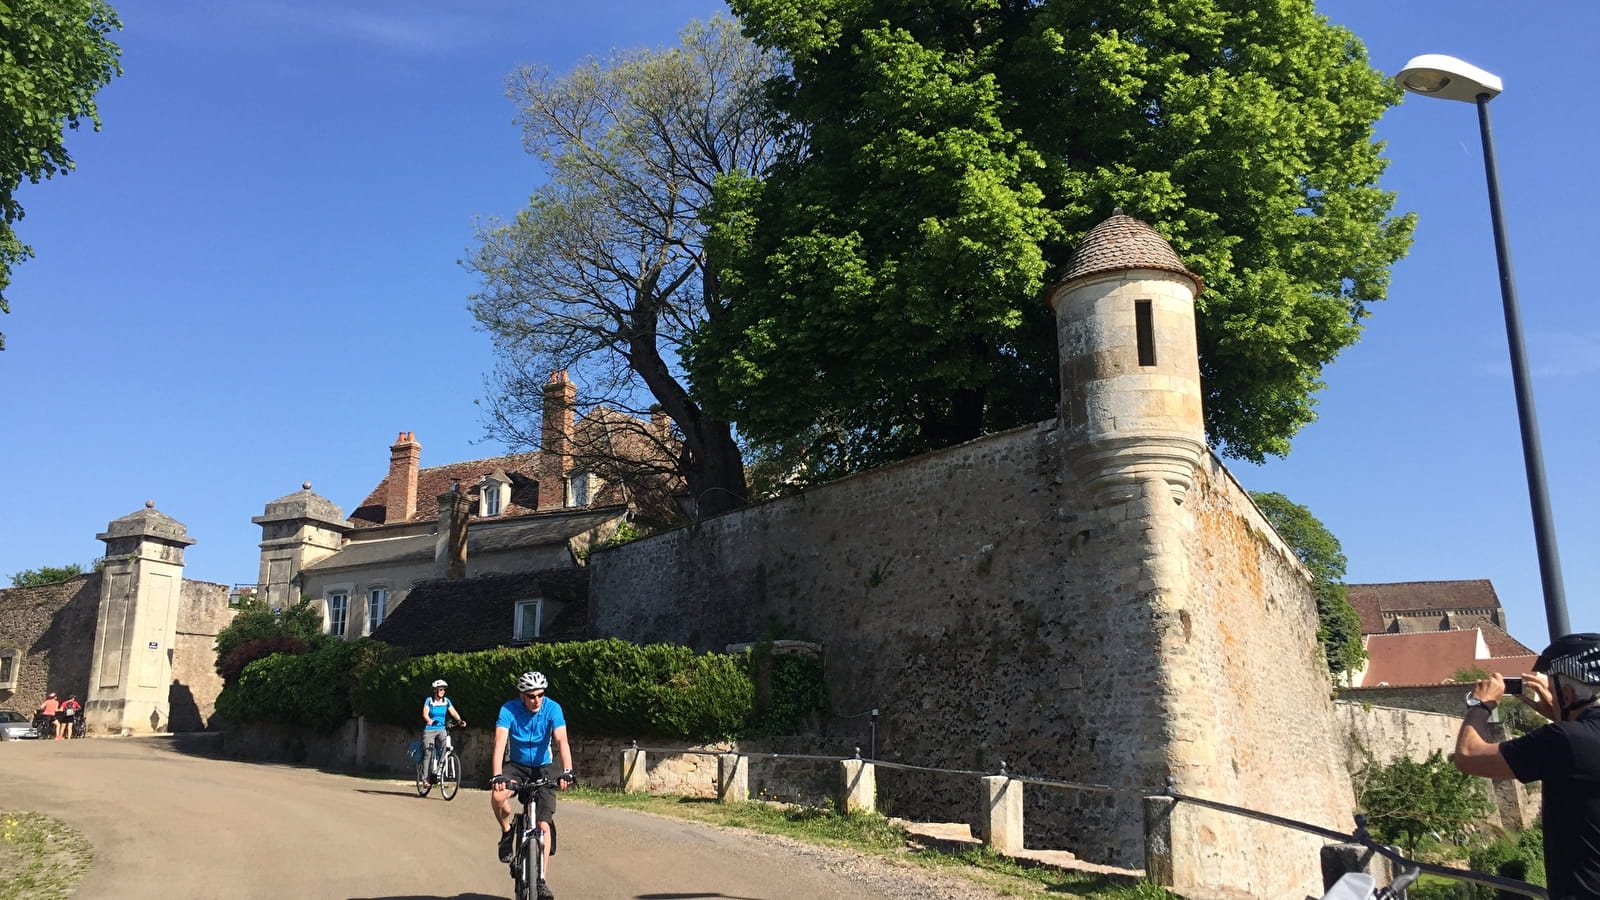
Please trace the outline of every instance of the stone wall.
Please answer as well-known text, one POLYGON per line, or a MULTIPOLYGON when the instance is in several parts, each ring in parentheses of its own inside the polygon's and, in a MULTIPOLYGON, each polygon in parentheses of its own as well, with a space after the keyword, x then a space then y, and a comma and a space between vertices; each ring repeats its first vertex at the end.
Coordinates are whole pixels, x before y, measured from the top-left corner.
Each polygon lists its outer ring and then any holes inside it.
POLYGON ((57 584, 0 590, 0 651, 18 650, 15 690, 0 692, 0 706, 31 715, 48 690, 57 692, 62 698, 75 693, 82 702, 87 699, 95 627, 102 581, 99 573, 88 573, 57 584))
POLYGON ((220 630, 231 622, 237 611, 229 606, 227 585, 185 580, 181 588, 172 660, 172 680, 168 703, 169 730, 175 732, 197 731, 206 728, 214 711, 216 698, 222 688, 222 680, 216 671, 215 639, 220 630))
MULTIPOLYGON (((592 555, 591 616, 597 634, 642 642, 667 641, 709 650, 760 637, 776 622, 780 635, 822 641, 832 709, 849 714, 879 708, 878 758, 947 769, 995 771, 1110 786, 1121 793, 1029 791, 1027 845, 1068 849, 1091 861, 1139 866, 1144 851, 1140 795, 1161 790, 1169 773, 1194 793, 1336 827, 1348 826, 1352 799, 1341 758, 1314 740, 1334 727, 1327 682, 1317 655, 1315 607, 1305 574, 1219 463, 1210 462, 1184 507, 1174 506, 1164 486, 1140 502, 1094 509, 1067 471, 1053 421, 988 437, 592 555)), ((1277 830, 1205 822, 1195 832, 1212 835, 1215 880, 1273 894, 1257 877, 1309 884, 1317 879, 1315 844, 1277 830)), ((899 775, 879 779, 879 795, 894 815, 937 821, 949 818, 951 787, 944 776, 899 775)), ((859 741, 860 722, 835 720, 828 737, 859 741)))

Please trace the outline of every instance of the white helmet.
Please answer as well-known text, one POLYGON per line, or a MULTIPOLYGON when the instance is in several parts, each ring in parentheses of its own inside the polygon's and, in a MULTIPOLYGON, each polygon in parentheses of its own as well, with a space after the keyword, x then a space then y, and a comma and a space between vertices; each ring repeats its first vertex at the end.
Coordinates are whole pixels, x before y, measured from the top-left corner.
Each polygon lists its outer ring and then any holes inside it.
POLYGON ((535 671, 530 671, 522 674, 517 681, 516 688, 519 693, 538 690, 545 690, 548 686, 548 681, 542 673, 535 671))
POLYGON ((442 679, 439 679, 432 682, 432 688, 439 688, 448 686, 446 681, 442 679))

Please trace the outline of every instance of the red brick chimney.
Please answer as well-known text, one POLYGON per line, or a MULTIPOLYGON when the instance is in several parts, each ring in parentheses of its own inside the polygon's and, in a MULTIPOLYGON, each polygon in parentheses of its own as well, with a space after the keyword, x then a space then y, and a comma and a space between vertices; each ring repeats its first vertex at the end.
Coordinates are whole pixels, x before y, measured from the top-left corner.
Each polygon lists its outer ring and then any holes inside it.
POLYGON ((391 446, 391 461, 385 500, 385 523, 408 522, 416 514, 417 502, 418 474, 421 446, 415 439, 413 432, 400 432, 395 444, 391 446))
POLYGON ((538 505, 540 509, 562 507, 565 503, 565 476, 572 467, 572 460, 575 426, 576 387, 569 380, 565 369, 553 373, 543 388, 543 414, 541 444, 541 456, 538 505))

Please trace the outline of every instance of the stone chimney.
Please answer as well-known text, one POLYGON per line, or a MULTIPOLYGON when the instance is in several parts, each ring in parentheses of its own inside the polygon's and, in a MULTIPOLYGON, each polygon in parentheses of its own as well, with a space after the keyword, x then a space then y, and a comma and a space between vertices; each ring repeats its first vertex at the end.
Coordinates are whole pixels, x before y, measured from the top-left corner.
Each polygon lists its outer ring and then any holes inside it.
POLYGON ((437 497, 438 507, 438 523, 435 556, 436 575, 449 579, 465 578, 466 573, 467 547, 467 534, 472 502, 459 488, 459 482, 453 480, 450 489, 437 497))
POLYGON ((418 474, 421 446, 415 439, 413 432, 400 432, 395 444, 391 446, 391 461, 385 500, 385 522, 390 524, 409 521, 417 511, 418 474))
POLYGON ((670 433, 672 419, 658 403, 650 407, 650 421, 655 434, 660 438, 666 438, 670 433))
POLYGON ((538 508, 559 508, 565 505, 565 475, 574 467, 572 458, 575 428, 576 387, 570 382, 565 369, 553 373, 543 388, 543 413, 538 508))

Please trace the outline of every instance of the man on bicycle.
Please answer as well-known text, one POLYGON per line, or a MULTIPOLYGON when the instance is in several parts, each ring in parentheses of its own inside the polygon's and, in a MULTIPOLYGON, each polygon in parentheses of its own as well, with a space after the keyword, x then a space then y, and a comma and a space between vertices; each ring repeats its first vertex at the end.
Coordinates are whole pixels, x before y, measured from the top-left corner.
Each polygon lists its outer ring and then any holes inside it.
MULTIPOLYGON (((561 705, 545 696, 549 684, 543 673, 532 671, 522 674, 517 681, 518 697, 507 702, 501 707, 496 725, 492 762, 493 776, 491 806, 501 832, 498 845, 500 861, 512 862, 514 836, 510 830, 512 793, 500 778, 506 776, 521 781, 530 781, 545 777, 552 760, 551 743, 559 754, 562 771, 557 783, 560 789, 566 790, 574 779, 565 720, 561 705)), ((552 824, 556 806, 555 793, 547 788, 539 791, 535 799, 536 819, 543 836, 543 872, 548 875, 552 824)), ((538 897, 543 900, 554 897, 542 879, 537 886, 538 897)))
POLYGON ((447 729, 448 721, 452 717, 462 728, 466 724, 446 695, 447 681, 440 679, 433 682, 431 695, 425 699, 422 708, 422 717, 424 722, 423 739, 423 750, 428 760, 428 784, 435 784, 439 781, 438 769, 448 747, 447 729))
POLYGON ((1551 900, 1600 900, 1600 633, 1581 633, 1559 637, 1538 658, 1533 672, 1523 677, 1522 701, 1552 722, 1526 735, 1497 743, 1489 741, 1485 733, 1490 714, 1505 692, 1504 678, 1498 673, 1476 683, 1466 698, 1466 715, 1459 731, 1454 762, 1457 768, 1469 774, 1493 778, 1514 778, 1523 783, 1542 781, 1542 813, 1545 864, 1551 900))

